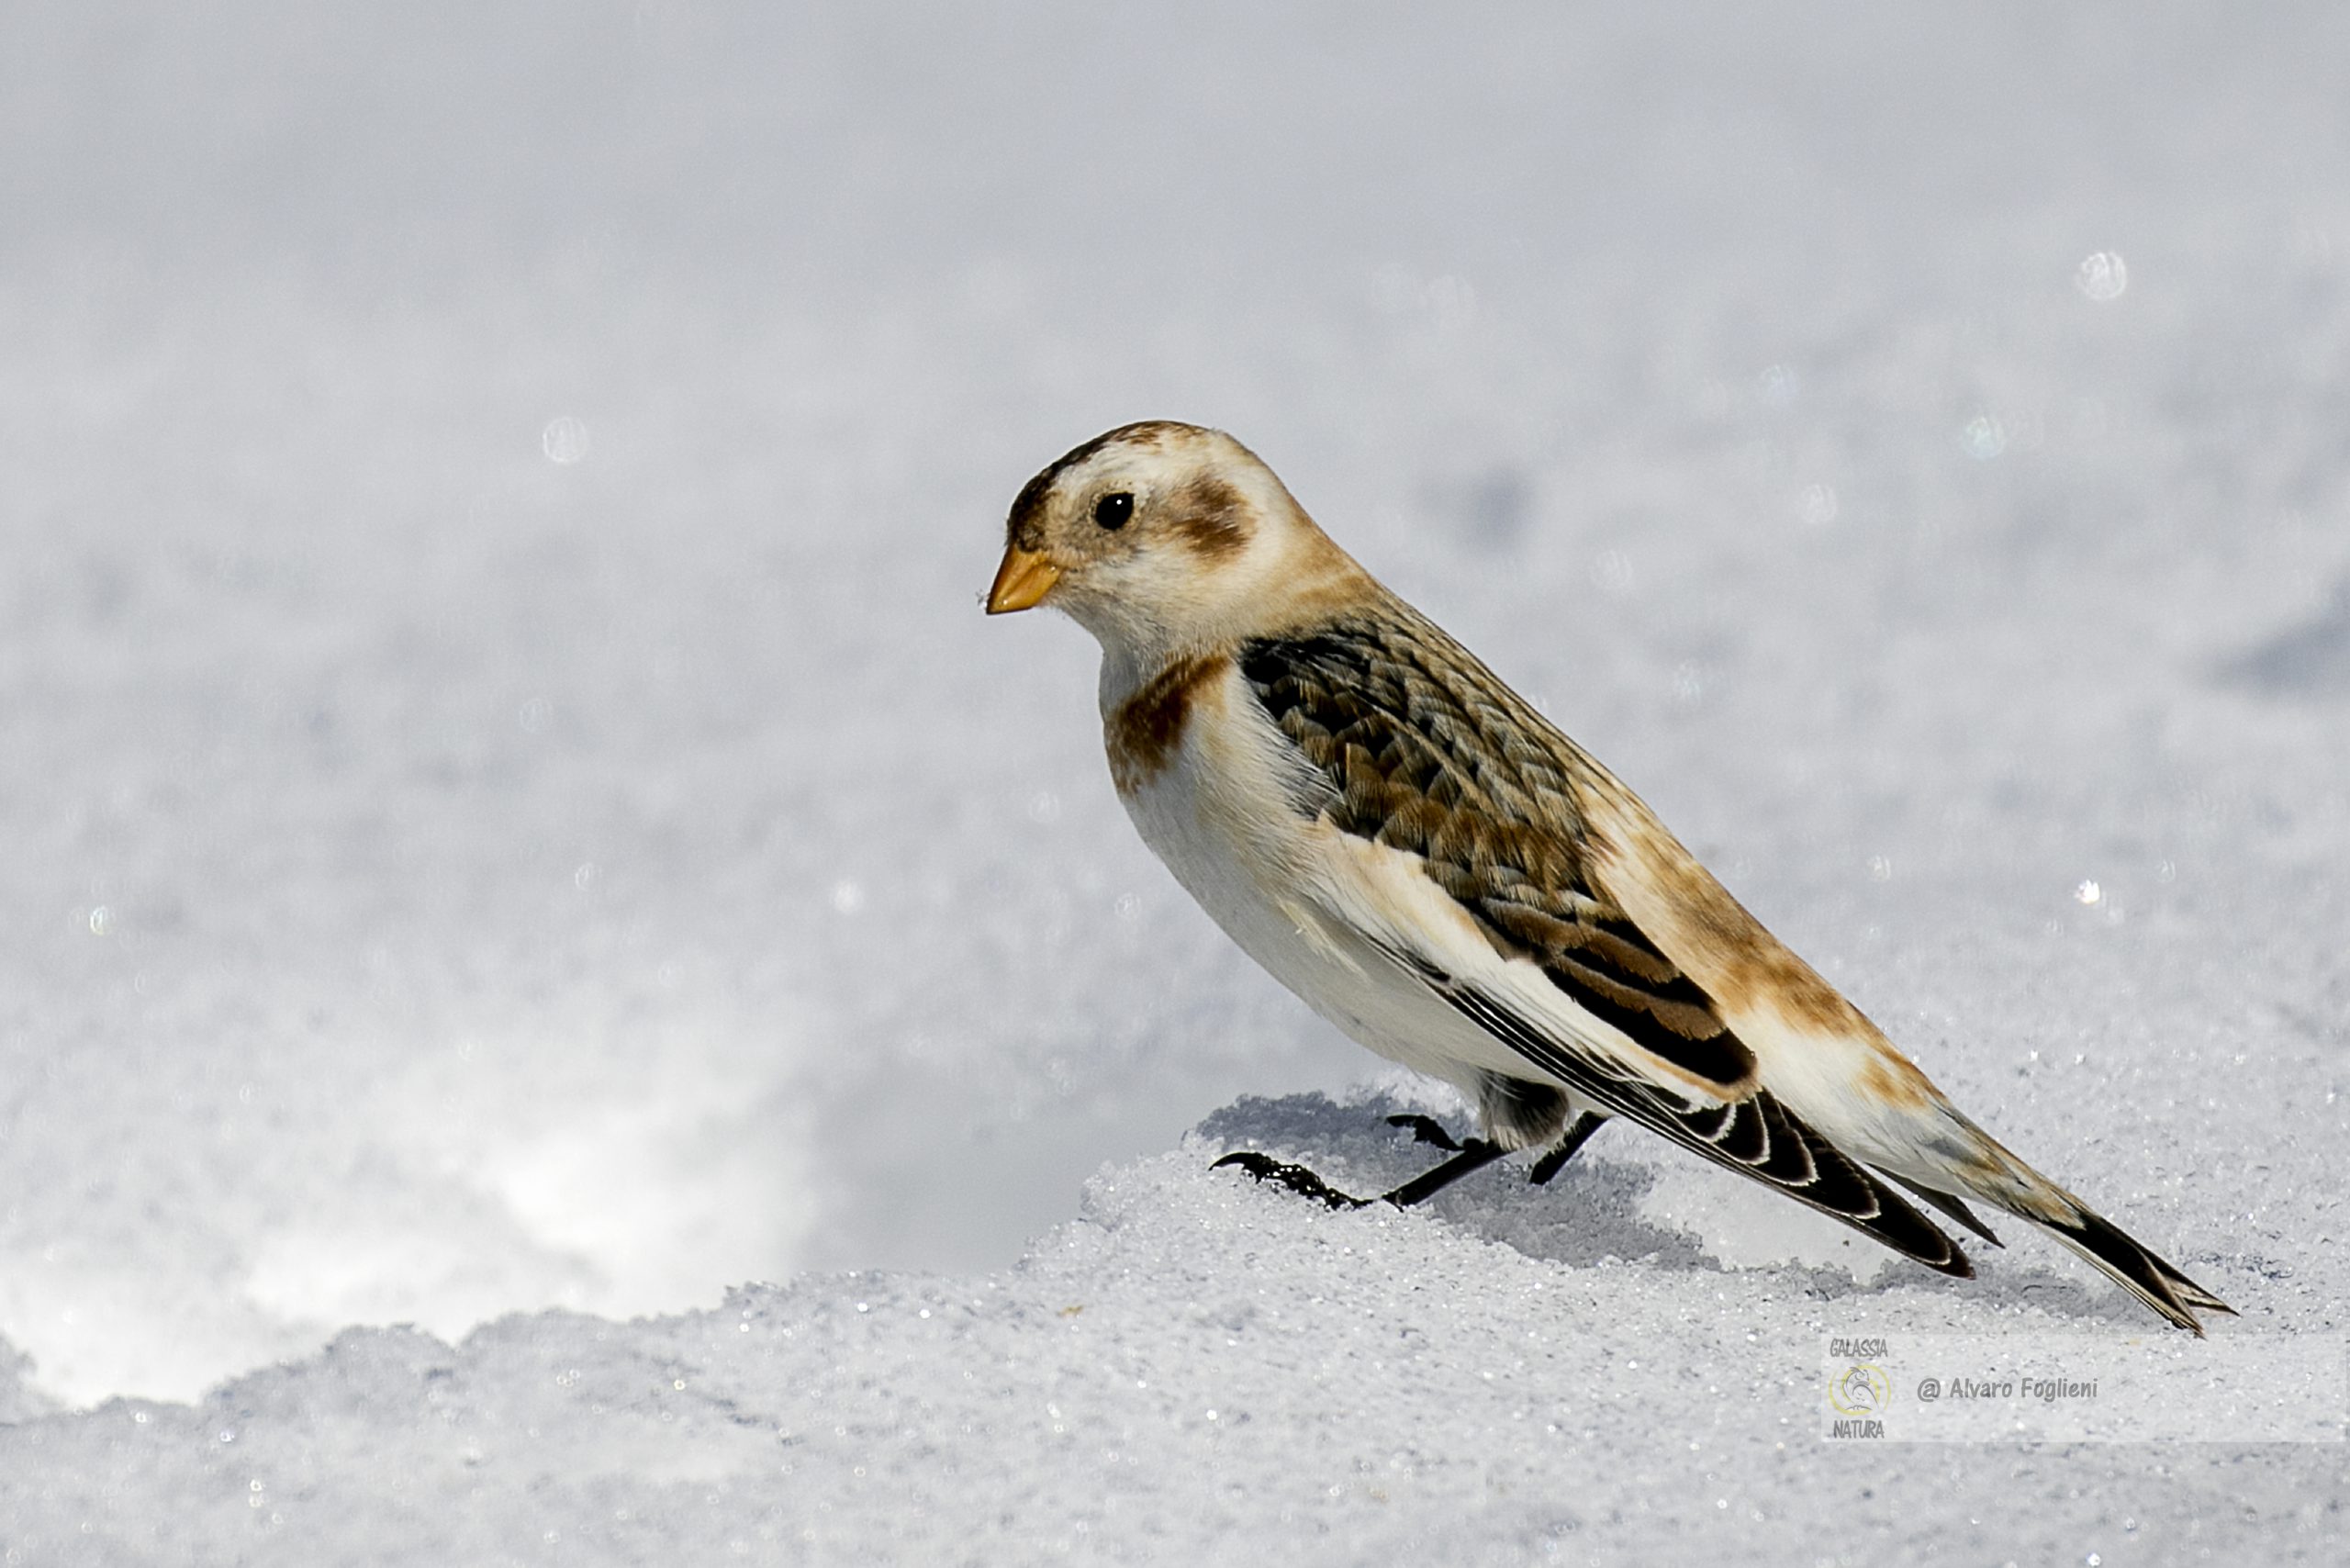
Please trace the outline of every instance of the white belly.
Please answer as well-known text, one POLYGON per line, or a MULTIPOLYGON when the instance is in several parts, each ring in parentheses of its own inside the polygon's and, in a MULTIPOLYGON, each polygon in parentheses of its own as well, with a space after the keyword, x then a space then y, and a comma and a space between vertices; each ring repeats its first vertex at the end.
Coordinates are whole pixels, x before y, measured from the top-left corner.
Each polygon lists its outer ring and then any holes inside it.
POLYGON ((1360 890, 1334 886, 1365 846, 1342 845, 1339 832, 1292 807, 1299 763, 1248 696, 1235 673, 1202 692, 1181 741, 1162 768, 1122 786, 1119 795, 1140 835, 1207 913, 1243 950, 1314 1009, 1360 1044, 1402 1065, 1449 1081, 1475 1101, 1484 1073, 1539 1079, 1539 1073, 1379 950, 1342 912, 1360 890))

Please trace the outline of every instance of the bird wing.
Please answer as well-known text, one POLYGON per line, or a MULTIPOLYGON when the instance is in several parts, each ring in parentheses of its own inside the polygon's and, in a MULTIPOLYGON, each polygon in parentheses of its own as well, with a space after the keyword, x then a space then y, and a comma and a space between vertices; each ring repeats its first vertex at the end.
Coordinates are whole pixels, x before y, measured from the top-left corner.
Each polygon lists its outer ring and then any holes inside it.
POLYGON ((1707 1159, 1783 1192, 1934 1268, 1962 1275, 1972 1271, 1958 1247, 1897 1192, 1846 1155, 1760 1084, 1754 1055, 1706 990, 1670 958, 1594 875, 1576 768, 1595 766, 1440 630, 1401 609, 1244 644, 1236 659, 1243 680, 1300 763, 1294 805, 1339 834, 1343 888, 1329 889, 1336 912, 1424 987, 1546 1076, 1707 1159), (1412 918, 1404 911, 1427 907, 1433 890, 1447 918, 1412 918))
POLYGON ((1656 1075, 1705 1092, 1733 1093, 1752 1082, 1756 1061, 1709 997, 1604 892, 1593 873, 1574 785, 1560 757, 1532 743, 1515 696, 1431 627, 1366 621, 1340 623, 1300 638, 1250 642, 1237 662, 1257 700, 1308 767, 1298 807, 1351 837, 1405 854, 1473 921, 1497 951, 1533 961, 1550 985, 1619 1037, 1617 1044, 1656 1075))

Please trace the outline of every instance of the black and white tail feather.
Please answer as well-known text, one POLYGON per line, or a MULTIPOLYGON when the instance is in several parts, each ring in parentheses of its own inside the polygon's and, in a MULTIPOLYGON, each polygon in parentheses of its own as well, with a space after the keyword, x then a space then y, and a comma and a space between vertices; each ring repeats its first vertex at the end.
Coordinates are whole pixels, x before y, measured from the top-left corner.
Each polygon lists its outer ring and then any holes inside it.
POLYGON ((1591 1103, 1644 1126, 1695 1154, 1777 1190, 1922 1264, 1956 1277, 1973 1277, 1972 1266, 1955 1243, 1903 1198, 1790 1113, 1764 1090, 1723 1103, 1691 1103, 1612 1066, 1606 1058, 1559 1040, 1498 1002, 1433 971, 1427 964, 1396 952, 1393 957, 1457 1010, 1591 1103))
POLYGON ((2105 1272, 2164 1318, 2201 1337, 2205 1331, 2195 1315, 2198 1310, 2236 1316, 2233 1309, 2109 1221, 2065 1194, 2073 1215, 2061 1220, 2012 1210, 2105 1272))
MULTIPOLYGON (((1592 1104, 1627 1118, 1704 1159, 1776 1190, 1929 1268, 1958 1278, 1973 1278, 1973 1265, 1956 1242, 1886 1183, 1903 1186, 1993 1246, 2004 1244, 1961 1197, 1888 1172, 1875 1172, 1845 1154, 1762 1089, 1726 1102, 1692 1102, 1616 1067, 1604 1056, 1577 1048, 1494 1000, 1453 981, 1418 958, 1388 947, 1388 956, 1462 1014, 1592 1104)), ((1975 1193, 2063 1242, 2167 1321, 2201 1336, 2198 1310, 2233 1315, 2233 1308, 2065 1192, 2013 1161, 2038 1186, 2032 1196, 2044 1205, 2053 1199, 2062 1218, 2038 1213, 1995 1192, 1975 1193)))
MULTIPOLYGON (((1774 1188, 1851 1226, 1919 1263, 1955 1277, 1974 1277, 1972 1264, 1953 1239, 1886 1185, 1882 1173, 1994 1246, 2004 1244, 1960 1197, 1853 1163, 1764 1092, 1726 1104, 1691 1107, 1650 1086, 1635 1083, 1608 1084, 1576 1072, 1579 1092, 1697 1154, 1774 1188)), ((2055 1188, 2070 1215, 2060 1220, 2004 1204, 2000 1207, 2065 1244, 2167 1321, 2202 1337, 2198 1310, 2234 1315, 2232 1307, 2106 1219, 2055 1188)), ((1564 1078, 1573 1070, 1552 1068, 1564 1078)))

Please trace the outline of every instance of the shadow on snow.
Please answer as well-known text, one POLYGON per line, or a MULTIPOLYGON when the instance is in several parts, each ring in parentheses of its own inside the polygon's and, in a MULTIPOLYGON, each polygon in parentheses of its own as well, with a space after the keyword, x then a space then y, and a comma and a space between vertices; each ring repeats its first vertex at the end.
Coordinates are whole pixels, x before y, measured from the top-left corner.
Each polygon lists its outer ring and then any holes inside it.
MULTIPOLYGON (((1971 1282, 1946 1281, 1896 1262, 1867 1282, 1857 1282, 1841 1268, 1790 1261, 1774 1270, 1728 1270, 1697 1237, 1647 1218, 1642 1204, 1658 1180, 1652 1166, 1606 1159, 1605 1144, 1627 1133, 1611 1126, 1543 1187, 1526 1180, 1531 1155, 1518 1155, 1469 1176, 1420 1206, 1418 1212, 1534 1259, 1584 1268, 1609 1259, 1694 1271, 1776 1274, 1794 1280, 1814 1299, 1854 1303, 1918 1286, 1951 1290, 1954 1298, 1997 1306, 2028 1305, 2064 1318, 2133 1327, 2141 1316, 2126 1298, 2066 1275, 2057 1260, 2026 1257, 2039 1242, 2020 1221, 2005 1226, 2016 1247, 2004 1249, 1964 1237, 1979 1274, 1971 1282)), ((1428 1107, 1382 1092, 1341 1104, 1320 1093, 1242 1098, 1205 1117, 1195 1130, 1202 1138, 1233 1150, 1254 1149, 1304 1164, 1341 1191, 1367 1196, 1393 1189, 1446 1157, 1385 1120, 1393 1114, 1427 1113, 1428 1107)), ((1440 1119, 1460 1137, 1475 1130, 1458 1111, 1440 1119)), ((1227 1169, 1214 1175, 1237 1182, 1252 1180, 1244 1171, 1227 1169)), ((1310 1204, 1312 1200, 1271 1189, 1282 1200, 1310 1204)))

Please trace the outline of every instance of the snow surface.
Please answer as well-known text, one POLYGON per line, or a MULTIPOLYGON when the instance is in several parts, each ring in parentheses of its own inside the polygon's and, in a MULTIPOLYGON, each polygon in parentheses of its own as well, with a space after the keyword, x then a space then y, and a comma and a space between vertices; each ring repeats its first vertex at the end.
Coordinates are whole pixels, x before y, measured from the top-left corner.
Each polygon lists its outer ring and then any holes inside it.
POLYGON ((1251 969, 1133 841, 1102 777, 1088 639, 1064 622, 979 616, 1008 497, 1043 461, 1113 421, 1165 414, 1234 429, 1373 570, 1440 618, 1634 783, 1768 922, 1852 993, 1978 1118, 2233 1303, 2286 1364, 2340 1364, 2350 882, 2350 18, 2336 9, 1877 8, 1253 7, 216 6, 181 12, 19 0, 0 18, 0 1548, 15 1562, 1192 1561, 1259 1544, 1292 1561, 2343 1561, 2344 1450, 2313 1443, 1832 1448, 1816 1431, 1823 1334, 2152 1332, 2151 1322, 2058 1250, 2020 1238, 1963 1285, 1883 1262, 1822 1223, 1613 1128, 1549 1191, 1480 1179, 1415 1215, 1329 1215, 1205 1165, 1225 1146, 1280 1148, 1365 1186, 1418 1164, 1354 1084, 1377 1068, 1251 969))

